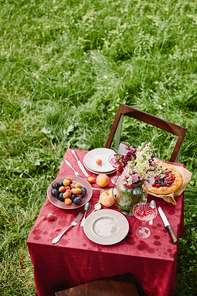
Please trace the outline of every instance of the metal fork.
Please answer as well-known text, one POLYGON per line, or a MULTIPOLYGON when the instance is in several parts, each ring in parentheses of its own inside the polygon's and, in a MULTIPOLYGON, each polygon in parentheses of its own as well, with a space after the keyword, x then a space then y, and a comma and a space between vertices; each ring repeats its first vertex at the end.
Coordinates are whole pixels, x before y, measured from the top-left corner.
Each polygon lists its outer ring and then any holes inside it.
POLYGON ((79 222, 81 219, 83 215, 82 213, 79 213, 75 220, 68 226, 70 227, 68 227, 60 234, 55 238, 52 240, 52 243, 55 244, 59 241, 66 231, 72 226, 76 226, 79 222))
POLYGON ((79 177, 81 177, 81 175, 76 171, 75 170, 67 160, 65 160, 66 164, 73 170, 75 175, 79 177))

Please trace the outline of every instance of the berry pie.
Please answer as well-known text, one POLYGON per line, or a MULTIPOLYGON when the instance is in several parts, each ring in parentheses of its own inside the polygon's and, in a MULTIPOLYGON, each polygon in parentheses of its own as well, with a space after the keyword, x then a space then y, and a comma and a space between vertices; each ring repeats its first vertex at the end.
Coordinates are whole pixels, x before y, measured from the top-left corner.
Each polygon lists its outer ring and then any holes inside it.
POLYGON ((163 168, 163 172, 156 176, 155 178, 155 182, 150 186, 149 191, 155 194, 161 195, 165 195, 173 193, 180 189, 182 185, 183 181, 182 175, 180 173, 175 167, 169 164, 163 163, 164 162, 160 162, 156 164, 163 168))

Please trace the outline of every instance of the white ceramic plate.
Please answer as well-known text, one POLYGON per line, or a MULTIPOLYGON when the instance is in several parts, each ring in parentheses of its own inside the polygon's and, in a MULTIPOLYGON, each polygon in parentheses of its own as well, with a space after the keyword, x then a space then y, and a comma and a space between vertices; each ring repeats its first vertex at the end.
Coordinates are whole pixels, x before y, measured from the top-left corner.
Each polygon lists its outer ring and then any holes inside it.
POLYGON ((55 206, 62 209, 70 210, 79 208, 83 206, 91 199, 92 195, 92 188, 89 182, 82 178, 74 175, 66 175, 68 176, 63 176, 58 178, 55 180, 54 181, 58 182, 61 180, 66 178, 67 177, 72 177, 72 180, 78 182, 76 183, 80 183, 82 186, 86 188, 86 193, 83 197, 82 199, 82 203, 80 205, 76 205, 73 203, 69 205, 67 205, 56 198, 52 196, 51 192, 52 188, 52 184, 53 182, 50 184, 47 190, 47 196, 50 202, 55 206))
POLYGON ((112 245, 117 243, 124 239, 128 233, 129 229, 129 224, 127 219, 124 215, 119 212, 118 212, 114 210, 104 209, 92 213, 86 218, 84 227, 84 231, 87 237, 92 241, 98 244, 103 245, 112 245))
POLYGON ((95 171, 89 168, 85 165, 85 162, 84 164, 85 168, 91 172, 95 174, 106 174, 107 175, 112 174, 116 172, 116 169, 115 169, 112 171, 106 172, 108 171, 101 172, 103 171, 97 172, 99 171, 95 171))
POLYGON ((115 154, 115 152, 113 150, 105 148, 98 148, 90 151, 84 156, 83 161, 83 162, 87 169, 88 169, 91 171, 99 173, 110 173, 115 171, 113 166, 109 163, 108 159, 111 154, 115 154), (96 161, 97 159, 101 159, 102 160, 102 164, 101 166, 97 165, 96 161))

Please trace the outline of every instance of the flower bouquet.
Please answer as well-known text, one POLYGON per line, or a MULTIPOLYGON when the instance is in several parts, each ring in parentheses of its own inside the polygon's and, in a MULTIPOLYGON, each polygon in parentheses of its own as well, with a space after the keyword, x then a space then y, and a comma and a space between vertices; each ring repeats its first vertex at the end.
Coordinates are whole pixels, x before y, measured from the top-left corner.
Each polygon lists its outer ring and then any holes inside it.
POLYGON ((154 177, 162 170, 154 161, 154 147, 150 143, 146 144, 144 141, 138 148, 134 148, 128 143, 124 143, 127 147, 128 151, 126 155, 121 155, 120 152, 116 151, 116 160, 119 165, 119 171, 121 174, 118 180, 116 188, 116 203, 117 207, 120 211, 129 215, 133 215, 132 210, 134 205, 140 202, 145 201, 144 191, 150 187, 154 182, 154 177))

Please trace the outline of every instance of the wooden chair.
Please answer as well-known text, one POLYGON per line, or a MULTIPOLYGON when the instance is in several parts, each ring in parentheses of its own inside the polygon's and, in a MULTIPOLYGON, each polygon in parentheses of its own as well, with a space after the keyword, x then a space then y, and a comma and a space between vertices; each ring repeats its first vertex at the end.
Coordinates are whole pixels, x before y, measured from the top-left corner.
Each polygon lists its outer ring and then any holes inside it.
POLYGON ((120 138, 122 125, 123 115, 134 118, 166 131, 174 135, 178 136, 178 138, 176 144, 169 161, 172 162, 178 162, 178 160, 183 142, 185 134, 187 129, 152 115, 133 108, 123 104, 120 104, 113 123, 105 148, 110 148, 111 145, 116 131, 116 138, 115 149, 118 149, 118 146, 120 142, 120 138))
POLYGON ((60 291, 55 293, 56 296, 139 296, 138 292, 135 285, 131 273, 126 273, 128 274, 121 275, 117 275, 113 277, 102 279, 97 280, 78 286, 66 290, 60 291))

